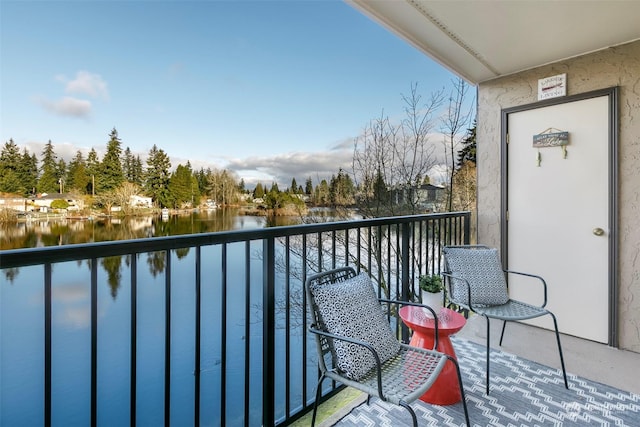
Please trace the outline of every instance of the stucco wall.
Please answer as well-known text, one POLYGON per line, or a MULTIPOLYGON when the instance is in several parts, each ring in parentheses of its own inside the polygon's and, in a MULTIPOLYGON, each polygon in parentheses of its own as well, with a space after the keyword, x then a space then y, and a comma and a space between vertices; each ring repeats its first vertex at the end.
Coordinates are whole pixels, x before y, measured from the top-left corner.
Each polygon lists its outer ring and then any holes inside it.
POLYGON ((538 79, 567 72, 567 96, 615 86, 619 86, 619 204, 619 343, 621 348, 640 352, 640 41, 631 43, 527 71, 481 84, 478 90, 477 162, 478 168, 478 241, 496 247, 500 246, 500 147, 501 109, 537 102, 537 85, 538 79))

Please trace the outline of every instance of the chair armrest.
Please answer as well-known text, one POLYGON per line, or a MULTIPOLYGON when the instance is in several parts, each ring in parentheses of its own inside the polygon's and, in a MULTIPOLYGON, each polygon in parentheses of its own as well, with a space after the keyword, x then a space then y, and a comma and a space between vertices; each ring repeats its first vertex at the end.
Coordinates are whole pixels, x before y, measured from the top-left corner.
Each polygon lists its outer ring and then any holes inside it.
MULTIPOLYGON (((475 311, 471 303, 471 287, 469 282, 465 279, 447 272, 441 272, 441 273, 444 277, 448 277, 450 279, 454 279, 459 280, 464 282, 467 287, 467 297, 466 308, 472 311, 475 311)), ((449 287, 451 288, 451 280, 449 283, 449 287)))
POLYGON ((519 275, 529 277, 536 279, 537 279, 542 283, 543 287, 543 303, 540 307, 542 308, 546 306, 547 302, 547 286, 546 282, 541 276, 529 273, 522 272, 510 270, 504 270, 505 274, 506 273, 519 275))
POLYGON ((385 303, 394 304, 401 306, 411 306, 422 307, 428 309, 432 313, 434 320, 434 343, 433 350, 436 350, 438 345, 438 327, 439 329, 438 323, 438 319, 437 314, 433 308, 427 305, 411 301, 394 300, 379 298, 378 300, 385 303))
POLYGON ((374 348, 369 343, 344 336, 334 334, 321 330, 315 328, 315 325, 311 325, 309 328, 309 332, 319 335, 327 337, 332 339, 344 341, 367 348, 371 352, 374 357, 376 365, 376 369, 378 390, 379 397, 384 400, 386 400, 383 395, 382 380, 382 365, 379 356, 374 348))

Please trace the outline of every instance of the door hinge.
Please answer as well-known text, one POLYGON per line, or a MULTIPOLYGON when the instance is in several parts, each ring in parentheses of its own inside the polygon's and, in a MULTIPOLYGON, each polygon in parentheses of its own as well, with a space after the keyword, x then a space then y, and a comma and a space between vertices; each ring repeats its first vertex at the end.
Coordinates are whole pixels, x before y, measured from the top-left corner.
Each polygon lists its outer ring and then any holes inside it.
POLYGON ((509 144, 510 140, 508 132, 506 135, 506 144, 509 144))
POLYGON ((506 221, 509 221, 509 211, 507 210, 505 214, 506 221))

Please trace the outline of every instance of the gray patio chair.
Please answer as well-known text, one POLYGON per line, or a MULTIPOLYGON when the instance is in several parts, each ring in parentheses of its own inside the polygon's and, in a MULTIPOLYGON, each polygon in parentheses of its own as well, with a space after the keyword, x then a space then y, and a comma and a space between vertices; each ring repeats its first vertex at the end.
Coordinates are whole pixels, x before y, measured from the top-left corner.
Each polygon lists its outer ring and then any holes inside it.
POLYGON ((487 326, 486 361, 486 393, 489 394, 490 350, 490 318, 503 320, 503 325, 499 343, 501 347, 507 321, 518 321, 549 315, 553 320, 565 387, 569 389, 557 322, 555 315, 545 308, 547 301, 547 285, 544 279, 537 275, 503 269, 497 249, 490 248, 483 245, 467 245, 465 246, 447 246, 443 248, 444 263, 445 293, 449 302, 455 304, 464 309, 472 311, 485 317, 487 326), (537 306, 509 298, 507 280, 508 274, 512 274, 530 277, 541 284, 543 303, 537 306))
POLYGON ((315 423, 317 408, 322 392, 322 382, 328 378, 367 393, 369 399, 371 395, 406 408, 411 414, 413 426, 417 427, 416 414, 410 405, 431 387, 448 360, 455 365, 464 409, 466 425, 470 425, 459 367, 456 360, 445 354, 435 350, 437 346, 437 317, 430 307, 415 303, 377 298, 370 276, 363 274, 357 275, 352 267, 343 267, 310 276, 306 281, 305 288, 313 323, 308 330, 316 337, 320 375, 318 382, 312 418, 312 427, 315 423), (386 307, 405 305, 423 306, 430 311, 436 320, 434 350, 427 350, 410 346, 399 342, 391 329, 387 315, 381 303, 387 304, 386 307))

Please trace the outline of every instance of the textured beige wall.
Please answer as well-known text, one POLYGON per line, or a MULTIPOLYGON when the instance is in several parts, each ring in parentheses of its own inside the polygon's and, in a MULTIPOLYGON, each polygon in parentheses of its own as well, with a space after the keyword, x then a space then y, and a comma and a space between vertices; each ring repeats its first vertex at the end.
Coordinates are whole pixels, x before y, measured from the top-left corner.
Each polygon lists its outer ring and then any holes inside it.
POLYGON ((527 71, 479 85, 478 93, 478 127, 477 131, 478 185, 478 242, 498 247, 500 244, 500 145, 501 109, 537 102, 537 85, 538 79, 563 73, 567 73, 567 96, 615 86, 619 86, 619 226, 619 343, 621 348, 640 352, 640 41, 631 43, 527 71))

